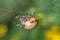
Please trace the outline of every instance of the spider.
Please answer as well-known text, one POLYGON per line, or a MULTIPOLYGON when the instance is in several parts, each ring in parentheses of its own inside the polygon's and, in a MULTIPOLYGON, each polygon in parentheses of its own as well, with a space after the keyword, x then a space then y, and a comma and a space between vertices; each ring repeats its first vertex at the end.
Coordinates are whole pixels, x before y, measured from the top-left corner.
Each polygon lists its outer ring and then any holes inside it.
POLYGON ((15 15, 15 18, 19 20, 24 27, 24 28, 28 30, 31 29, 35 28, 38 22, 38 19, 34 16, 33 15, 27 16, 23 16, 15 15))

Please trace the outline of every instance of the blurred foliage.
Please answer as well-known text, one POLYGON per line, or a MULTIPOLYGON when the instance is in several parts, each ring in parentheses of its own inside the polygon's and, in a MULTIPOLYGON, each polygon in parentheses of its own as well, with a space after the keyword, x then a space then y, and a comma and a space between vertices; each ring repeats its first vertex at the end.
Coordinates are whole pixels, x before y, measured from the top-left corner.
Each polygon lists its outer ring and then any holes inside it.
POLYGON ((0 25, 0 35, 0 40, 60 40, 60 0, 0 0, 0 24, 2 23, 3 25, 0 25), (14 25, 13 22, 14 21, 17 23, 21 23, 13 17, 13 13, 15 12, 17 13, 21 16, 25 15, 23 16, 31 15, 33 11, 34 12, 36 13, 33 15, 37 17, 39 21, 37 26, 35 26, 37 27, 31 30, 25 30, 23 27, 21 28, 16 27, 15 23, 14 25), (6 23, 6 21, 8 25, 7 26, 4 24, 3 23, 6 23))

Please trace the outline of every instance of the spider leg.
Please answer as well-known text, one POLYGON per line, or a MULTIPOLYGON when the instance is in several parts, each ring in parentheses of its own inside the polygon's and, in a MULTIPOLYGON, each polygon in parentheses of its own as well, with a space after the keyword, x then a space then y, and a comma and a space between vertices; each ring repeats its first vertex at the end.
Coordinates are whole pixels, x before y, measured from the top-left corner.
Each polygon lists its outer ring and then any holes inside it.
POLYGON ((17 24, 16 23, 16 27, 21 28, 22 26, 23 25, 17 24))

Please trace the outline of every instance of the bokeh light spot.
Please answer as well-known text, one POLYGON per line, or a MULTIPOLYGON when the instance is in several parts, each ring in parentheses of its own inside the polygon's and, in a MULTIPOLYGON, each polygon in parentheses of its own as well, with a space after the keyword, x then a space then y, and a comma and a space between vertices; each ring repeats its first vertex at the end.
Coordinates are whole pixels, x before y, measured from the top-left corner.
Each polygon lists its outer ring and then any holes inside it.
POLYGON ((47 20, 41 20, 41 25, 45 26, 47 24, 46 21, 47 20))
POLYGON ((55 18, 54 16, 50 16, 49 18, 48 16, 48 22, 54 22, 55 18))
POLYGON ((40 20, 41 19, 44 17, 43 13, 38 13, 37 16, 40 20))
POLYGON ((45 31, 46 40, 60 40, 60 36, 57 30, 58 30, 57 26, 54 27, 45 31))
POLYGON ((4 36, 8 30, 7 25, 3 24, 1 24, 0 27, 0 38, 4 37, 4 36))
POLYGON ((36 8, 35 7, 31 7, 30 10, 30 12, 35 12, 36 8))

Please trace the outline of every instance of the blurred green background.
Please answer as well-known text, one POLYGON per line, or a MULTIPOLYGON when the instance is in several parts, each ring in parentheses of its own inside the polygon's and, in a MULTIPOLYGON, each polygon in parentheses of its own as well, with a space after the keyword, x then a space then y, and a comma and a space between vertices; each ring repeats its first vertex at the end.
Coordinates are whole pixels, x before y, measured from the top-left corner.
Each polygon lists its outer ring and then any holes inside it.
POLYGON ((60 0, 0 0, 0 40, 60 40, 60 0), (25 15, 23 16, 27 16, 28 12, 29 14, 29 15, 33 13, 31 12, 35 12, 34 16, 37 16, 39 21, 38 24, 35 29, 30 30, 26 30, 23 28, 19 28, 15 26, 17 25, 13 24, 14 20, 16 23, 21 23, 19 21, 14 18, 13 13, 15 13, 15 12, 22 16, 25 15), (1 24, 7 24, 6 21, 7 23, 8 21, 8 26, 4 25, 5 26, 1 26, 1 24), (4 33, 5 31, 5 35, 4 33))

